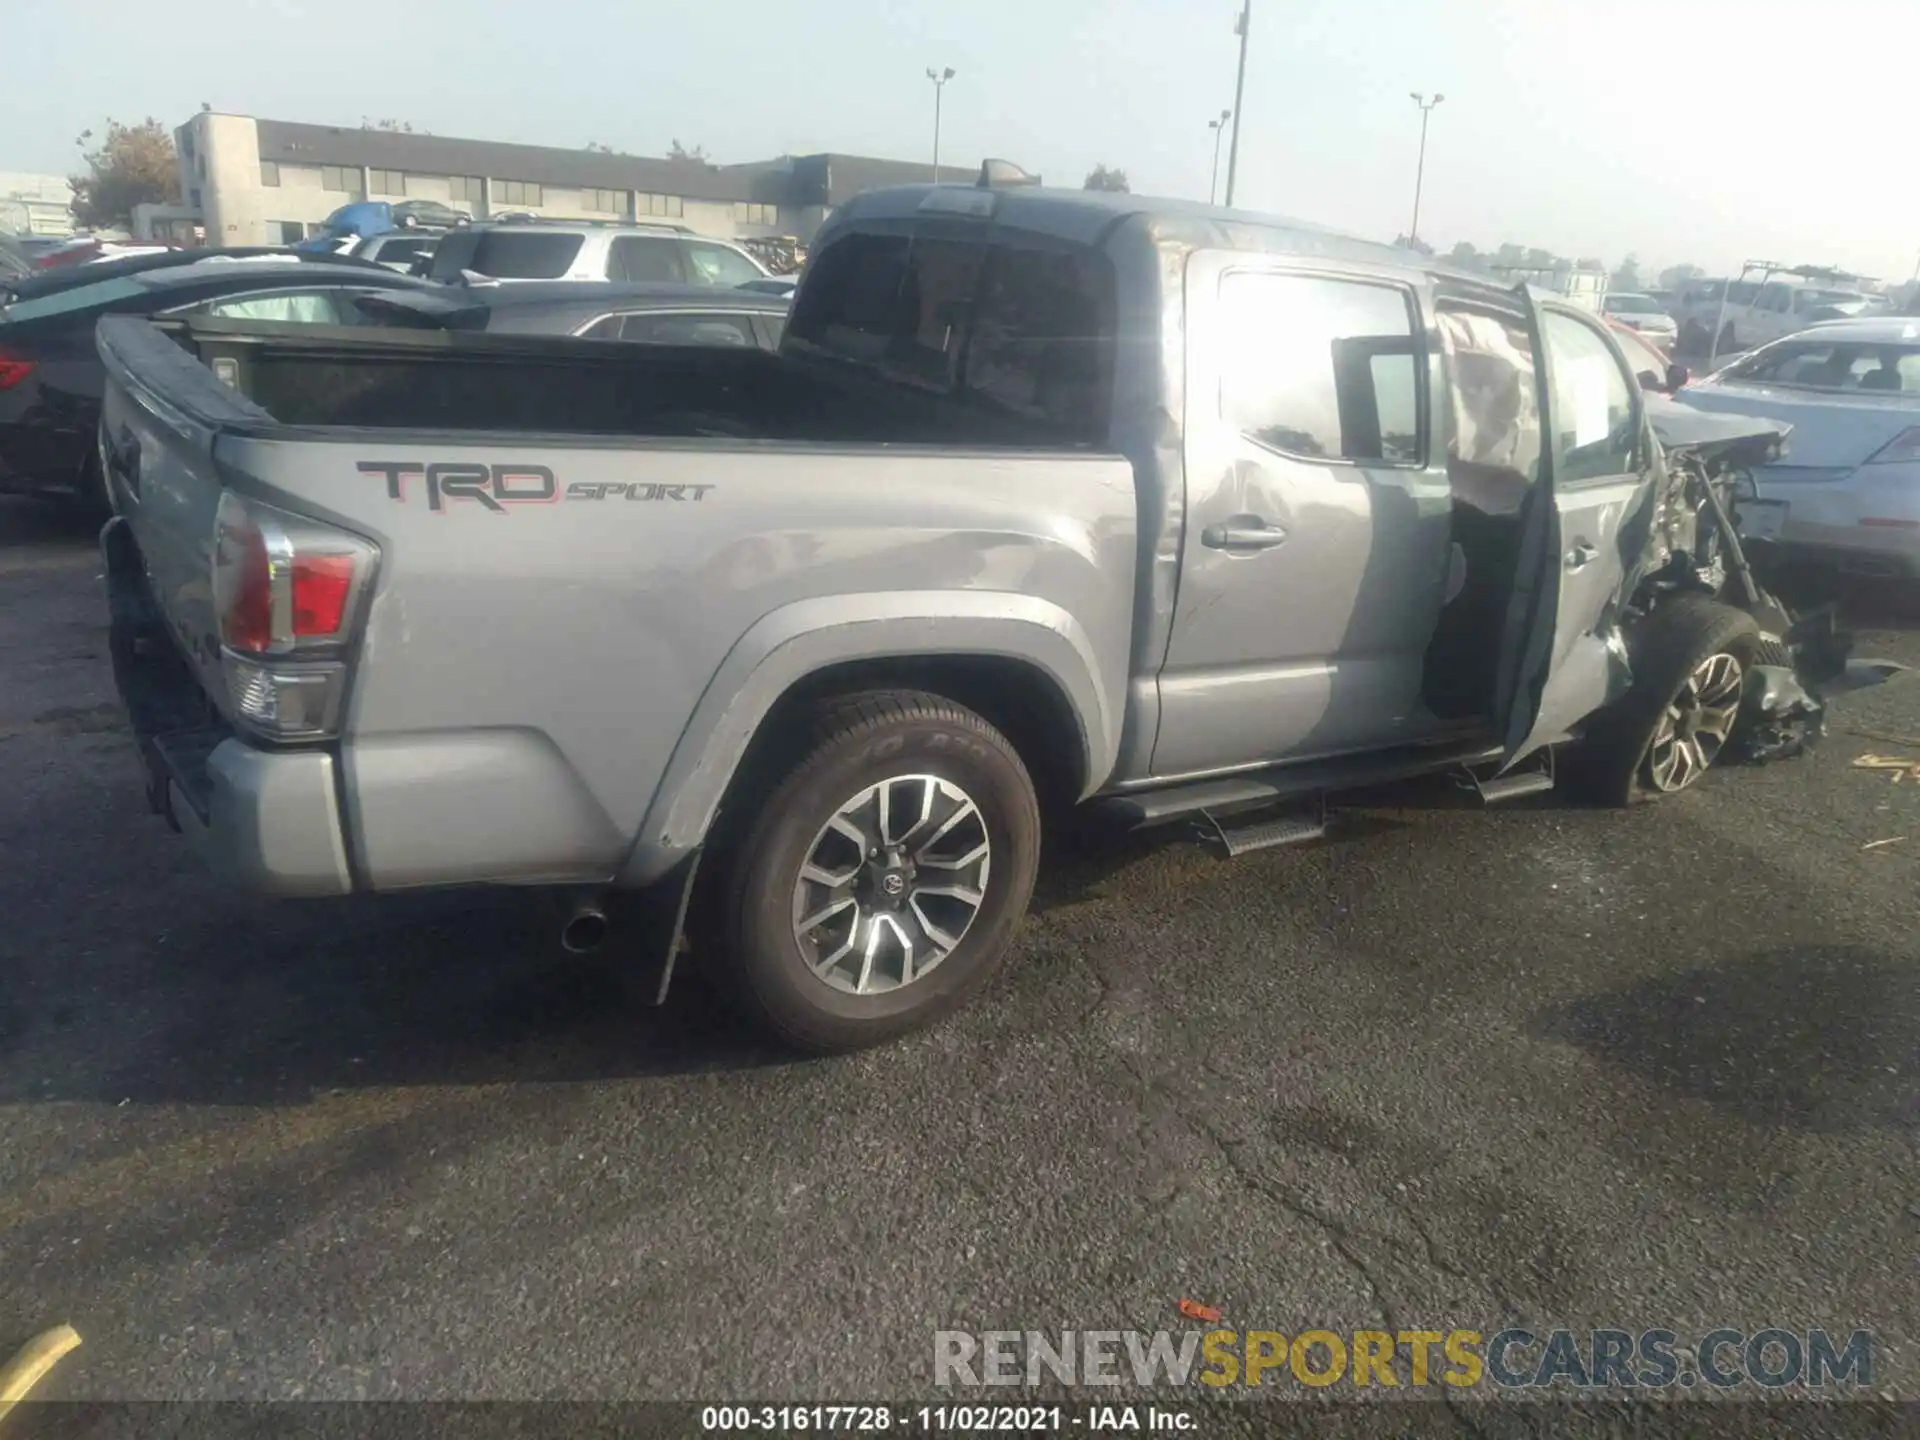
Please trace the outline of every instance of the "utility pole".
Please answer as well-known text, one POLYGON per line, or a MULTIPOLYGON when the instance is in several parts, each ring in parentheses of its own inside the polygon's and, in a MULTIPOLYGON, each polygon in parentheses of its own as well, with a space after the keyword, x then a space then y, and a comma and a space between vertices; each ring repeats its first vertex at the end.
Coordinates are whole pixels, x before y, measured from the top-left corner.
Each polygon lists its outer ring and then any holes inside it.
POLYGON ((1225 205, 1231 208, 1234 202, 1238 147, 1241 123, 1250 25, 1251 0, 1243 0, 1242 10, 1235 26, 1240 42, 1234 104, 1231 111, 1232 137, 1229 149, 1228 172, 1225 194, 1225 205))
POLYGON ((1431 110, 1444 101, 1444 95, 1437 92, 1429 102, 1421 92, 1410 92, 1411 97, 1422 112, 1421 133, 1412 218, 1409 235, 1410 245, 1418 240, 1418 226, 1424 170, 1424 158, 1431 110))
POLYGON ((1209 205, 1215 203, 1218 180, 1220 146, 1227 122, 1231 116, 1232 111, 1223 109, 1218 118, 1209 121, 1209 127, 1214 134, 1212 166, 1210 174, 1209 205))
POLYGON ((930 67, 926 71, 927 78, 933 82, 936 96, 935 107, 933 145, 933 183, 938 184, 940 177, 940 155, 941 99, 945 84, 953 78, 956 72, 951 66, 938 70, 930 67))

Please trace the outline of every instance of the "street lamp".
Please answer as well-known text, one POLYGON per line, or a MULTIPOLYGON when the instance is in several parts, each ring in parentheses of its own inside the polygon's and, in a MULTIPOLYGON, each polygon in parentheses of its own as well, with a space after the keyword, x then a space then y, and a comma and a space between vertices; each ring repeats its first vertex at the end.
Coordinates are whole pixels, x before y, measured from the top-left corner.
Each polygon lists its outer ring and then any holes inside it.
POLYGON ((926 77, 934 83, 936 97, 935 105, 933 151, 933 183, 939 184, 940 129, 941 125, 941 99, 945 84, 953 78, 956 72, 951 66, 938 70, 930 67, 926 71, 926 77))
POLYGON ((1210 177, 1209 203, 1214 204, 1216 195, 1221 141, 1225 131, 1227 121, 1231 118, 1232 110, 1223 109, 1218 118, 1207 122, 1214 135, 1212 167, 1210 177))
POLYGON ((1421 92, 1410 92, 1410 96, 1421 110, 1422 116, 1421 134, 1412 220, 1409 235, 1410 245, 1418 240, 1418 227, 1427 133, 1431 110, 1444 100, 1444 94, 1435 93, 1429 102, 1421 92))
POLYGON ((1232 139, 1229 149, 1228 172, 1225 194, 1225 204, 1229 207, 1233 206, 1237 171, 1238 145, 1240 134, 1251 12, 1251 0, 1243 0, 1241 12, 1236 21, 1236 33, 1240 40, 1234 104, 1230 113, 1232 121, 1232 139))

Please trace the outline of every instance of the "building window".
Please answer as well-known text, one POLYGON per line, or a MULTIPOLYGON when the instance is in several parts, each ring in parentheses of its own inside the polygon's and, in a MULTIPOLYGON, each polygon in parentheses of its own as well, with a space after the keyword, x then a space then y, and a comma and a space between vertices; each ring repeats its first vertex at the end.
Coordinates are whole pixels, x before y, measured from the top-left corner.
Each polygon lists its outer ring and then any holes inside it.
POLYGON ((278 221, 270 223, 278 228, 280 244, 293 245, 306 237, 306 228, 302 221, 278 221))
POLYGON ((358 194, 360 187, 360 170, 356 167, 330 166, 321 166, 322 190, 335 193, 358 194))
POLYGON ((403 172, 378 169, 368 170, 368 182, 370 193, 378 195, 388 195, 401 196, 405 195, 405 177, 403 172))
POLYGON ((583 189, 581 193, 582 197, 582 207, 587 210, 600 213, 620 214, 624 209, 624 192, 604 189, 583 189))
POLYGON ((202 205, 202 197, 201 190, 196 187, 190 190, 189 194, 190 204, 194 209, 199 210, 202 205))
POLYGON ((260 174, 261 184, 265 187, 279 187, 281 183, 280 169, 278 163, 269 161, 262 161, 260 165, 260 174))
POLYGON ((771 226, 777 224, 777 206, 770 204, 746 202, 736 202, 732 207, 733 220, 737 223, 757 224, 771 226))
POLYGON ((495 200, 508 205, 537 207, 543 204, 543 189, 539 184, 515 180, 495 180, 495 200))
POLYGON ((638 217, 682 218, 684 211, 682 198, 678 196, 641 193, 635 196, 635 212, 638 217))
POLYGON ((453 176, 450 180, 450 192, 453 202, 481 203, 485 197, 485 182, 482 178, 466 176, 453 176))

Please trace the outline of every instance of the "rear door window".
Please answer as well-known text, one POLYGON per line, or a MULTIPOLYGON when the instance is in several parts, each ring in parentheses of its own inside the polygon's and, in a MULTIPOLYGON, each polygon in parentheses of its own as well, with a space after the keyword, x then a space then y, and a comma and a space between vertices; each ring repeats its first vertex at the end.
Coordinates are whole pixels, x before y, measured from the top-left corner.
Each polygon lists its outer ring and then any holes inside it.
POLYGON ((490 230, 478 236, 472 260, 464 267, 488 276, 504 279, 554 279, 566 276, 579 254, 585 237, 563 233, 490 230))
POLYGON ((619 281, 675 283, 687 283, 689 277, 679 242, 670 236, 619 236, 611 242, 608 279, 619 281))
POLYGON ((287 291, 230 296, 206 301, 178 313, 201 314, 214 318, 328 325, 346 323, 336 292, 323 290, 287 291))
POLYGON ((1422 389, 1411 294, 1393 285, 1241 270, 1224 277, 1221 294, 1227 321, 1227 358, 1221 397, 1224 415, 1254 442, 1297 457, 1397 465, 1419 464, 1422 451, 1419 419, 1422 389))

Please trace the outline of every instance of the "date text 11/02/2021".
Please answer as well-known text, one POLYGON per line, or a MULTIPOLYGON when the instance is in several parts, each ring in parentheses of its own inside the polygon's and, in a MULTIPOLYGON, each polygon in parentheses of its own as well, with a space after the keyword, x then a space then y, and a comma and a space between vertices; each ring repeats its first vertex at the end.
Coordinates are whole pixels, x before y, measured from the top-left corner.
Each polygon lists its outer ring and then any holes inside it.
POLYGON ((878 1405, 817 1405, 703 1406, 700 1417, 703 1433, 883 1432, 975 1434, 988 1433, 1189 1433, 1197 1430, 1197 1419, 1187 1410, 1151 1404, 1109 1404, 1062 1406, 969 1404, 904 1406, 878 1405))

